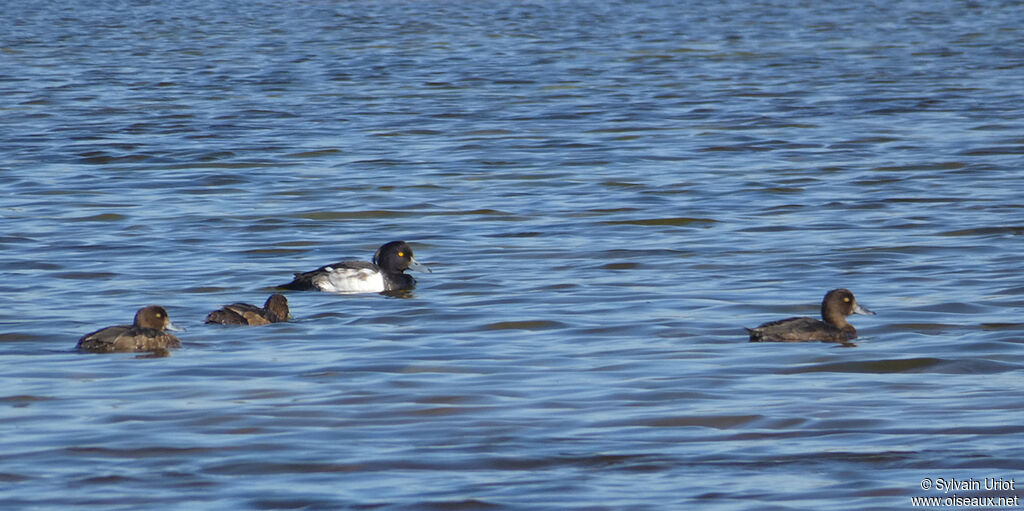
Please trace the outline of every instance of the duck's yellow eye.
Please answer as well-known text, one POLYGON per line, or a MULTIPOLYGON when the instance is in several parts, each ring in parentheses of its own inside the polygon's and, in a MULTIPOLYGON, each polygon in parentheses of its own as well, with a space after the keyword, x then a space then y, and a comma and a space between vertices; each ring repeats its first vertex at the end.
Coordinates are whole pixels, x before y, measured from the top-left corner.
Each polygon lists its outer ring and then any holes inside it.
POLYGON ((844 297, 844 302, 848 303, 850 302, 850 298, 848 297, 844 297))
POLYGON ((404 257, 404 252, 400 251, 399 251, 397 255, 400 257, 404 257))
POLYGON ((159 318, 163 316, 161 313, 157 313, 154 315, 159 318))

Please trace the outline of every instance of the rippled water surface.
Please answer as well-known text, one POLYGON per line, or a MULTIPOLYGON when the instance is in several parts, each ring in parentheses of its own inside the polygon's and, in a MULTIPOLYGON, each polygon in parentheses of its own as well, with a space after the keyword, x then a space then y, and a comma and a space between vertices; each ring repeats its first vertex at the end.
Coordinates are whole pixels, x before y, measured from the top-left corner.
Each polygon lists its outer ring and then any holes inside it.
MULTIPOLYGON (((1006 1, 811 2, 323 1, 294 2, 18 2, 0 14, 0 272, 0 507, 14 509, 907 509, 915 496, 944 496, 938 481, 1024 478, 1024 277, 1020 272, 1024 242, 1024 5, 1006 1), (381 242, 405 238, 431 270, 407 296, 289 292, 294 321, 254 329, 203 325, 204 314, 228 302, 259 302, 294 273, 343 259, 369 259, 381 242), (856 345, 748 343, 742 327, 794 315, 815 315, 825 290, 845 286, 879 315, 852 317, 861 334, 856 345), (185 345, 164 359, 75 353, 77 338, 102 326, 129 322, 136 309, 153 302, 166 306, 185 345)), ((959 496, 1014 497, 1018 491, 980 489, 959 496)))

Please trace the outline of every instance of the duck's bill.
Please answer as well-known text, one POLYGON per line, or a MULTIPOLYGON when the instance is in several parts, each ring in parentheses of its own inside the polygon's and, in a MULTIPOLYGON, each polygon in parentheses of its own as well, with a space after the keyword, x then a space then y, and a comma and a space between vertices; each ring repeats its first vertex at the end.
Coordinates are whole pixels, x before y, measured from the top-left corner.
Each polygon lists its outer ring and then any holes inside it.
POLYGON ((419 271, 431 273, 433 272, 427 266, 420 263, 414 259, 410 259, 409 269, 419 271))
POLYGON ((869 315, 876 315, 876 313, 862 306, 858 303, 855 302, 853 312, 854 314, 869 315))
POLYGON ((177 332, 183 332, 187 330, 183 327, 179 327, 172 323, 169 320, 164 329, 167 330, 177 332))

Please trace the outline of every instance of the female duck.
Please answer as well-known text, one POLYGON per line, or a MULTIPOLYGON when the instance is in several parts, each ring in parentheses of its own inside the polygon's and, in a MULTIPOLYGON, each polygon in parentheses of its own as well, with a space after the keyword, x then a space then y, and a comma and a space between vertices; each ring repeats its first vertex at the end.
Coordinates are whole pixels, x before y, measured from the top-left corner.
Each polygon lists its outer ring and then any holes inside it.
POLYGON ((846 289, 834 289, 827 293, 822 302, 821 309, 822 321, 807 317, 797 317, 765 323, 753 329, 747 329, 750 342, 798 342, 811 341, 834 342, 847 342, 857 337, 856 329, 846 321, 846 317, 852 314, 874 315, 875 313, 858 304, 852 292, 846 289))
POLYGON ((321 267, 315 270, 303 273, 296 273, 293 281, 280 287, 295 290, 316 290, 340 293, 381 292, 411 289, 415 286, 415 279, 403 272, 408 269, 431 272, 428 268, 414 260, 412 248, 405 241, 392 241, 381 246, 376 252, 371 262, 357 261, 344 261, 321 267))
POLYGON ((285 296, 279 293, 275 293, 268 298, 262 308, 246 303, 236 303, 225 306, 218 310, 209 313, 205 320, 208 324, 212 323, 228 325, 246 325, 255 326, 287 321, 289 314, 288 302, 285 296))
POLYGON ((155 351, 181 347, 180 339, 164 330, 179 330, 170 322, 167 312, 162 306, 152 305, 140 309, 135 316, 133 324, 106 327, 86 335, 79 340, 76 349, 81 351, 101 353, 114 352, 155 351))

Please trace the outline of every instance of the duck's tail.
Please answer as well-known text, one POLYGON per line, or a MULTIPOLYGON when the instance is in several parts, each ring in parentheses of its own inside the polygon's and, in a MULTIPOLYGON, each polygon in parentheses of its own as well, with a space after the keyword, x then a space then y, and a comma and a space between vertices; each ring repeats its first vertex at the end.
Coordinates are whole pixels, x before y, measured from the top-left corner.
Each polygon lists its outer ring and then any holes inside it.
POLYGON ((744 327, 744 329, 749 335, 749 342, 762 342, 764 339, 763 334, 760 330, 748 328, 744 327))

